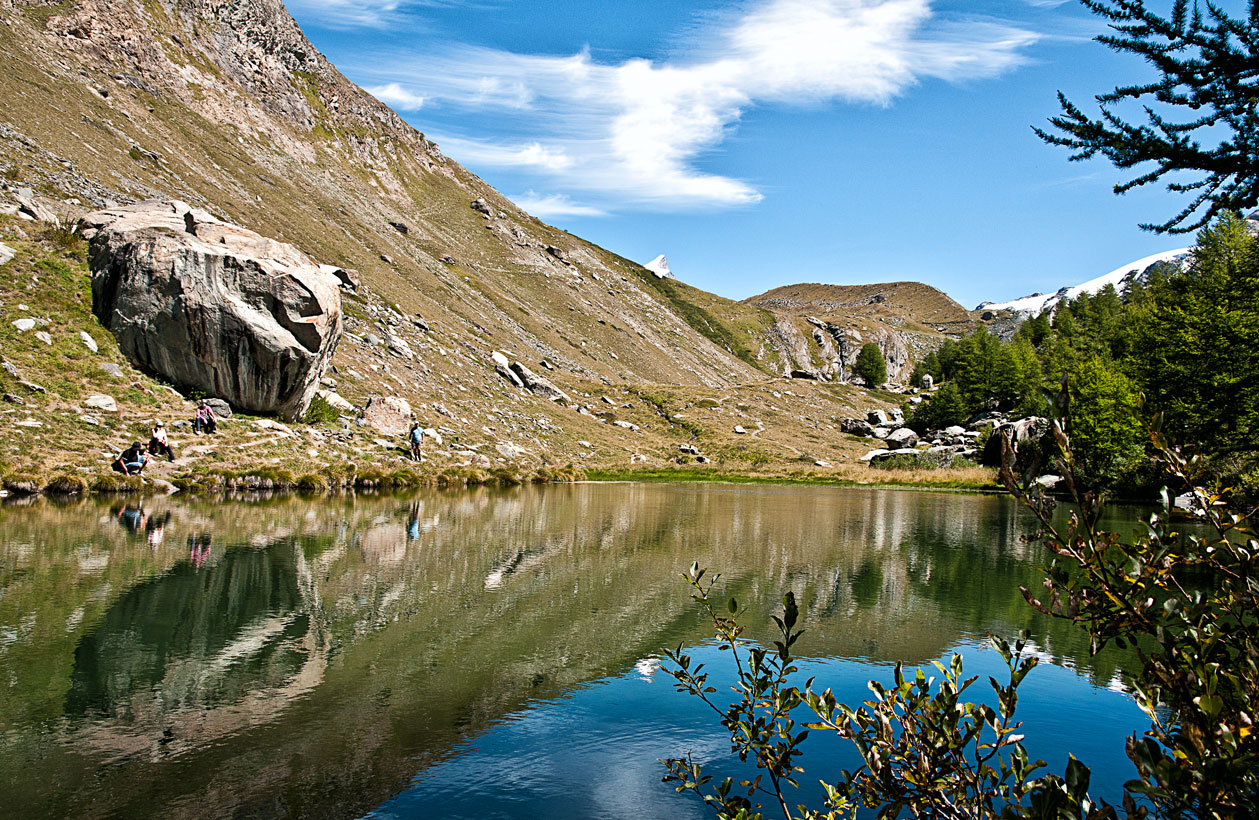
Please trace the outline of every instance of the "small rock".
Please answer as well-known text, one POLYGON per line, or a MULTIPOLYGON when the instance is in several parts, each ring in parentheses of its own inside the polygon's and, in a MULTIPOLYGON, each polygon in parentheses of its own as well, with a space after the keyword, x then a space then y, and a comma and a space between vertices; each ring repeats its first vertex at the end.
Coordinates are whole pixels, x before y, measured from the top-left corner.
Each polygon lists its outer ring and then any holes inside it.
POLYGON ((826 468, 830 468, 832 465, 826 461, 822 460, 815 460, 815 466, 826 468))
POLYGON ((578 440, 577 443, 580 446, 587 449, 591 449, 593 446, 589 441, 582 440, 578 440))
POLYGON ((293 436, 292 430, 284 424, 265 418, 261 418, 253 420, 252 424, 261 429, 273 431, 285 437, 293 436))
POLYGON ((109 375, 120 379, 124 374, 120 366, 115 363, 101 363, 101 369, 109 375))
POLYGON ((479 198, 474 200, 470 203, 470 207, 474 210, 482 214, 488 219, 492 214, 492 210, 484 199, 479 198))
POLYGON ((710 463, 710 458, 703 456, 699 456, 696 458, 696 462, 705 464, 710 463))
POLYGON ((16 254, 16 250, 0 242, 0 265, 4 265, 13 259, 16 254))
POLYGON ((693 445, 689 444, 684 444, 679 446, 679 451, 685 453, 698 456, 699 452, 698 448, 693 445))
POLYGON ((389 221, 389 225, 403 235, 408 235, 409 229, 405 223, 394 221, 389 221))
POLYGON ((517 459, 524 455, 526 451, 522 448, 510 442, 500 442, 494 446, 499 454, 508 459, 517 459))
POLYGON ((167 495, 172 495, 179 492, 179 489, 172 483, 160 478, 150 477, 148 480, 151 487, 155 490, 167 495))
POLYGON ((93 353, 99 353, 99 346, 93 337, 85 331, 80 331, 79 336, 85 346, 93 353))
POLYGON ((26 403, 25 399, 15 395, 7 393, 4 393, 2 398, 5 402, 21 406, 24 406, 26 403))
POLYGON ((78 417, 79 421, 92 426, 100 426, 102 422, 99 417, 92 415, 85 414, 78 417))
POLYGON ((114 413, 118 412, 118 407, 115 399, 111 396, 100 394, 88 396, 83 403, 87 407, 105 412, 114 413))
POLYGON ((28 417, 27 419, 13 423, 17 426, 32 428, 39 428, 44 425, 40 422, 28 417))
POLYGON ((38 340, 48 345, 52 345, 52 340, 50 334, 45 331, 36 331, 35 336, 38 340))
POLYGON ((13 326, 20 332, 25 332, 33 329, 36 325, 35 320, 30 318, 22 318, 12 322, 13 326))
POLYGON ((407 359, 415 359, 414 354, 408 343, 403 339, 390 333, 386 338, 386 343, 389 348, 400 356, 407 359))
POLYGON ((735 434, 746 434, 747 430, 743 427, 739 425, 736 425, 733 430, 735 434))

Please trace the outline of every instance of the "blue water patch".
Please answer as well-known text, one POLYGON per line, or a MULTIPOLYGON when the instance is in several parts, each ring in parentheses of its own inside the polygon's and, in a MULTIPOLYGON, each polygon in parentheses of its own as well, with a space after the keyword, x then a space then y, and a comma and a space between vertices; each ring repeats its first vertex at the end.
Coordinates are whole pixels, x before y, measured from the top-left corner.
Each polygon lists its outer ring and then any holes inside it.
MULTIPOLYGON (((666 771, 658 759, 691 754, 716 779, 754 775, 753 766, 737 761, 715 714, 695 697, 675 691, 672 679, 654 658, 642 661, 631 671, 579 688, 562 698, 537 703, 506 718, 484 734, 457 747, 445 761, 419 773, 411 786, 366 816, 375 820, 413 820, 430 817, 494 819, 554 817, 587 820, 612 820, 655 817, 700 818, 712 815, 693 795, 680 795, 660 780, 666 771)), ((1030 755, 1047 760, 1051 771, 1063 772, 1069 751, 1093 768, 1093 795, 1113 801, 1121 799, 1123 782, 1136 774, 1123 753, 1125 737, 1147 725, 1143 714, 1126 692, 1093 682, 1075 670, 1043 662, 1022 685, 1019 710, 1030 755)), ((840 698, 852 704, 870 696, 868 680, 891 681, 893 666, 843 659, 802 661, 799 682, 816 675, 816 688, 832 687, 840 698)), ((806 741, 800 790, 788 800, 821 807, 822 791, 816 782, 860 763, 848 744, 817 731, 806 741)), ((980 644, 955 647, 965 656, 966 676, 980 676, 968 693, 973 700, 994 701, 987 676, 1003 680, 1004 665, 997 653, 980 644)), ((713 697, 719 706, 734 698, 726 687, 734 677, 730 655, 710 646, 693 651, 694 659, 707 665, 719 690, 713 697)))

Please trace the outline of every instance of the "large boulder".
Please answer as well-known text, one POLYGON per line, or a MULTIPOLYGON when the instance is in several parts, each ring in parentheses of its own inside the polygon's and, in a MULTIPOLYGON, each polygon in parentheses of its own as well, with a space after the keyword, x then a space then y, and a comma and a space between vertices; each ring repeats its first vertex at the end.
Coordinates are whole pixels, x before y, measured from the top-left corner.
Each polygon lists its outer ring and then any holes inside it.
POLYGON ((373 396, 368 399, 363 411, 363 419, 366 424, 384 434, 401 436, 408 432, 412 421, 412 412, 409 402, 399 397, 389 397, 373 396))
POLYGON ((910 448, 914 447, 919 441, 919 435, 913 430, 909 428, 900 428, 893 431, 886 436, 886 440, 889 446, 901 449, 910 448))
POLYGON ((523 386, 531 392, 555 402, 571 403, 570 397, 563 391, 547 379, 535 373, 521 363, 517 361, 512 363, 510 369, 519 379, 523 386))
POLYGON ((305 412, 341 336, 343 327, 338 277, 294 247, 219 220, 182 202, 152 200, 121 208, 96 211, 81 220, 79 231, 89 241, 94 313, 115 336, 130 362, 182 389, 222 397, 238 410, 295 420, 305 412))
POLYGON ((840 425, 841 432, 858 436, 871 437, 875 436, 875 429, 873 425, 866 421, 858 419, 846 418, 841 420, 840 425))
POLYGON ((981 460, 985 466, 1000 467, 1002 462, 1003 441, 1009 442, 1014 454, 1014 468, 1016 472, 1039 471, 1050 466, 1052 458, 1058 451, 1051 432, 1051 421, 1041 417, 1027 417, 1019 420, 999 423, 995 426, 985 445, 981 460))

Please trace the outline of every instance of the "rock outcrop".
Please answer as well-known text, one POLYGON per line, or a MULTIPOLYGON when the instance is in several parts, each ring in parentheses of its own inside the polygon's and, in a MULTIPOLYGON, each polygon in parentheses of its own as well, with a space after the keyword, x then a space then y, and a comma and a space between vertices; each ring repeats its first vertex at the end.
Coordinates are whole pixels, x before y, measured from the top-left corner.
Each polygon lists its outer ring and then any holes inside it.
POLYGON ((392 396, 388 397, 371 396, 363 410, 363 419, 365 423, 381 433, 397 436, 405 435, 410 428, 412 412, 410 404, 404 399, 392 396))
POLYGON ((306 410, 343 332, 339 280, 295 247, 224 222, 183 202, 151 200, 126 207, 93 212, 81 221, 79 231, 91 244, 93 311, 118 340, 121 349, 132 363, 180 387, 222 397, 239 410, 296 420, 306 410))

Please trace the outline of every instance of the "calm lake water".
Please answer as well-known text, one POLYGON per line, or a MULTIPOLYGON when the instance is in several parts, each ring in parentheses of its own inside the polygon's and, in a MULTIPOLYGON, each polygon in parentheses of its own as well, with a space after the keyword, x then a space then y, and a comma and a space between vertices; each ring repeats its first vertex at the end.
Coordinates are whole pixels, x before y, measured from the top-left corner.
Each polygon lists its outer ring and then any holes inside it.
MULTIPOLYGON (((1042 663, 1020 691, 1030 750, 1061 772, 1069 750, 1094 767, 1094 793, 1114 799, 1133 772, 1122 752, 1123 738, 1143 726, 1142 715, 1122 689, 1123 654, 1089 657, 1084 639, 1068 624, 1041 619, 1024 604, 1017 586, 1038 584, 1039 549, 1023 542, 1032 520, 1008 498, 861 489, 593 484, 391 497, 296 498, 226 503, 146 499, 142 509, 101 503, 6 505, 0 509, 0 816, 30 818, 358 818, 582 818, 707 817, 704 806, 662 784, 660 758, 691 752, 718 772, 734 771, 725 734, 700 703, 674 690, 660 663, 661 650, 684 642, 720 673, 729 669, 678 575, 694 560, 723 574, 724 590, 749 608, 744 620, 759 637, 784 590, 795 591, 807 632, 798 645, 807 672, 851 702, 864 698, 867 679, 889 680, 896 659, 917 666, 961 651, 969 674, 1000 675, 1001 660, 984 647, 986 633, 1031 629, 1042 663)), ((812 783, 854 763, 841 746, 811 737, 801 799, 818 800, 812 783)))

